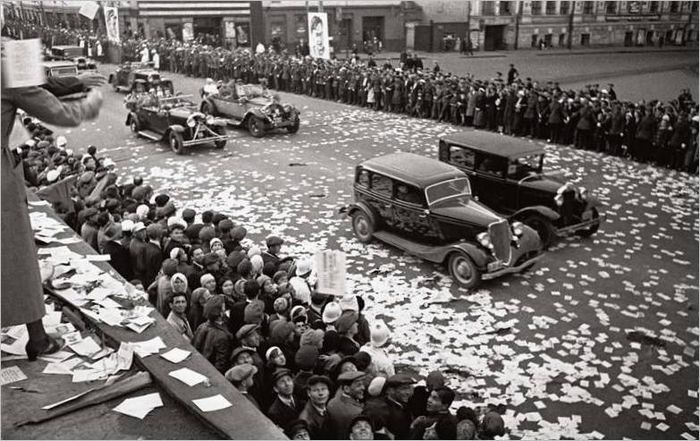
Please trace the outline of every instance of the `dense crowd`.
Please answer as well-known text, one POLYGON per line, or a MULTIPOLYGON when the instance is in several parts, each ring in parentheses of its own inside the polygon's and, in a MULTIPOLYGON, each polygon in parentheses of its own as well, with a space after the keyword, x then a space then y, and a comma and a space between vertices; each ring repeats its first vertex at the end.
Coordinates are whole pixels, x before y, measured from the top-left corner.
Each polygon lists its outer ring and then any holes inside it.
POLYGON ((388 326, 380 321, 370 323, 364 315, 365 299, 350 293, 340 298, 317 293, 315 272, 310 257, 284 256, 284 238, 268 236, 261 247, 247 237, 246 228, 235 219, 211 209, 200 213, 188 208, 180 209, 166 193, 158 194, 138 176, 120 184, 112 161, 90 145, 84 155, 70 149, 64 136, 56 136, 39 121, 22 114, 22 122, 32 137, 18 148, 28 185, 52 205, 57 214, 94 249, 109 256, 112 267, 142 292, 166 320, 257 407, 294 439, 490 439, 504 434, 503 408, 474 409, 462 406, 455 414, 451 409, 456 395, 439 371, 431 372, 419 386, 416 375, 398 371, 387 347, 392 336, 388 326))

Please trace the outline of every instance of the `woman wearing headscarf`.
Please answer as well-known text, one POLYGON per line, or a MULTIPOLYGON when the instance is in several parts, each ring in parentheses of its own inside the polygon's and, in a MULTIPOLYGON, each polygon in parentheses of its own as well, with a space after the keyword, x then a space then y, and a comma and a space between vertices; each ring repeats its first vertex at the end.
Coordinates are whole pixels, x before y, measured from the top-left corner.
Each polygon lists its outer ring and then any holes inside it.
POLYGON ((189 302, 191 297, 191 294, 188 287, 188 282, 186 276, 181 273, 175 273, 170 278, 170 292, 168 297, 161 297, 161 291, 158 292, 157 307, 158 311, 165 317, 168 317, 170 311, 169 300, 171 295, 178 294, 184 294, 189 302))

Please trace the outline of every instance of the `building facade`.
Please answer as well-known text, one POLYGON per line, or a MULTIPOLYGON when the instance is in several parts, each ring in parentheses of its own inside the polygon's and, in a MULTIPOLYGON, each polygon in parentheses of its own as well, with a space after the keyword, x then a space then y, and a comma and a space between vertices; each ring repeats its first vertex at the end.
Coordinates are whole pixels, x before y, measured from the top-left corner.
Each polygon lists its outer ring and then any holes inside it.
POLYGON ((420 19, 420 9, 415 3, 398 0, 316 0, 309 1, 299 0, 263 0, 263 11, 265 26, 265 43, 279 42, 280 46, 291 49, 302 40, 308 42, 307 13, 321 11, 328 14, 329 34, 333 46, 336 51, 344 51, 356 46, 360 52, 364 49, 375 52, 379 49, 375 47, 380 40, 384 50, 395 51, 404 49, 406 23, 420 19))
POLYGON ((461 2, 426 0, 415 0, 424 13, 421 22, 415 25, 413 34, 408 34, 407 46, 416 50, 435 51, 458 49, 459 43, 469 35, 475 50, 494 50, 531 48, 540 45, 550 47, 631 46, 656 45, 677 45, 698 44, 698 2, 692 1, 492 1, 470 0, 461 2))

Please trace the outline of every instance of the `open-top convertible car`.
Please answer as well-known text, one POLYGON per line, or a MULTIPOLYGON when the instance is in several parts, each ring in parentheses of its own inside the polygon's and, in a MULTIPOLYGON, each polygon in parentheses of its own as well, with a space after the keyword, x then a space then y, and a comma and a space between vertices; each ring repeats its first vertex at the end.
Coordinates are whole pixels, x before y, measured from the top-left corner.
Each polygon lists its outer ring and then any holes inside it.
POLYGON ((114 72, 109 75, 108 81, 113 87, 115 91, 120 91, 124 90, 132 93, 134 89, 134 83, 138 80, 144 80, 147 90, 154 87, 161 87, 168 90, 172 96, 174 93, 174 88, 171 80, 161 77, 160 73, 154 69, 149 63, 128 62, 123 64, 114 72))
POLYGON ((284 128, 290 133, 297 133, 300 123, 299 112, 293 105, 279 103, 269 92, 258 85, 247 84, 249 85, 236 84, 231 86, 226 85, 221 87, 214 93, 203 94, 203 100, 199 109, 204 113, 227 118, 232 125, 247 128, 252 136, 261 137, 273 129, 284 128))
POLYGON ((582 237, 588 237, 597 231, 603 218, 596 207, 598 203, 584 187, 579 187, 553 174, 542 174, 545 150, 539 145, 516 138, 484 132, 471 131, 444 136, 439 143, 439 159, 457 167, 469 175, 474 194, 482 202, 496 211, 528 225, 537 231, 545 247, 551 245, 556 238, 574 233, 582 237))
POLYGON ((368 160, 357 166, 354 185, 355 202, 349 208, 354 233, 361 242, 368 242, 375 238, 429 261, 446 264, 453 280, 463 287, 472 288, 484 280, 530 268, 541 257, 542 247, 536 232, 520 222, 510 222, 475 200, 471 193, 469 178, 457 168, 439 161, 410 153, 395 153, 368 160))
POLYGON ((79 46, 53 46, 50 51, 50 55, 45 58, 49 61, 70 61, 74 63, 79 71, 97 71, 97 63, 93 60, 83 55, 83 48, 79 46))
POLYGON ((217 149, 223 149, 227 140, 225 129, 226 122, 218 118, 199 112, 195 104, 188 100, 189 96, 181 95, 165 98, 158 98, 149 94, 144 94, 134 106, 127 117, 126 122, 134 133, 153 140, 166 140, 175 154, 184 154, 187 147, 204 144, 213 143, 217 149))

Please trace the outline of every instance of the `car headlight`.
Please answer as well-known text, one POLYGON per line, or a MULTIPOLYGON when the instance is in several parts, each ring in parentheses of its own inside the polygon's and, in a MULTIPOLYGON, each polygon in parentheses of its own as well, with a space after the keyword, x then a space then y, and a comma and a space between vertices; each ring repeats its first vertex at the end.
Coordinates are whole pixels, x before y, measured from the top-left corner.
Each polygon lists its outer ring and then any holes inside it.
POLYGON ((523 224, 517 221, 512 223, 512 230, 514 235, 518 237, 522 236, 523 232, 524 234, 523 224))
POLYGON ((493 246, 490 239, 488 232, 482 232, 477 235, 477 239, 480 245, 486 248, 492 248, 493 246))
POLYGON ((195 119, 194 118, 190 118, 189 120, 188 118, 187 125, 188 127, 193 128, 195 127, 197 123, 195 119))
POLYGON ((563 194, 561 193, 557 193, 554 198, 555 204, 560 207, 563 205, 564 199, 563 194))
POLYGON ((208 116, 206 119, 206 124, 211 125, 214 123, 214 118, 212 116, 208 116))

